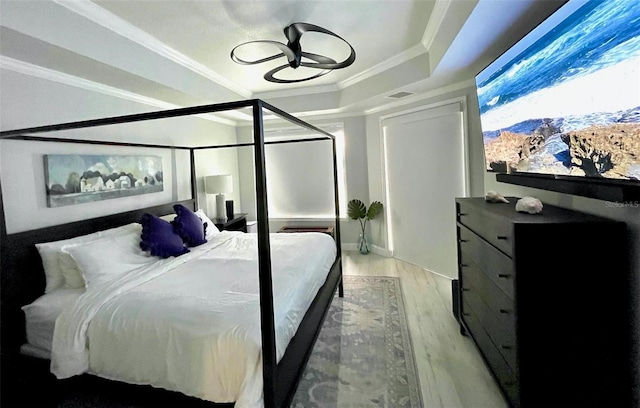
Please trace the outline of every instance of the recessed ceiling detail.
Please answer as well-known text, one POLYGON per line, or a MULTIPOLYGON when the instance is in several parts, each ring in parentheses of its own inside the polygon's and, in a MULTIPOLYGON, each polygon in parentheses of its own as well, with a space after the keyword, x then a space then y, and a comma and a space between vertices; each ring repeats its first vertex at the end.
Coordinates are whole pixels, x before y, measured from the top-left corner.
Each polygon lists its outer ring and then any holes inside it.
MULTIPOLYGON (((341 115, 378 112, 384 107, 399 106, 474 85, 471 78, 499 52, 553 11, 561 2, 494 0, 490 2, 445 0, 363 0, 336 2, 320 0, 281 0, 277 2, 176 0, 161 1, 111 0, 54 0, 0 1, 0 59, 6 58, 66 75, 63 82, 54 74, 34 82, 34 91, 49 92, 50 81, 139 103, 168 103, 179 106, 224 102, 241 98, 258 98, 302 116, 341 115), (286 45, 292 39, 282 30, 293 22, 306 22, 328 29, 342 37, 291 27, 301 49, 298 69, 293 69, 284 51, 270 43, 253 44, 237 50, 236 56, 247 63, 279 53, 279 58, 254 65, 239 65, 228 56, 235 46, 256 40, 271 40, 295 55, 286 45), (326 71, 318 60, 306 58, 302 52, 322 56, 338 64, 349 60, 352 48, 357 50, 357 59, 346 69, 335 69, 331 75, 316 76, 326 71), (285 85, 265 80, 264 74, 286 64, 285 68, 271 75, 276 79, 316 79, 285 85), (499 23, 486 24, 497 2, 504 4, 499 23), (387 97, 400 91, 416 93, 405 98, 387 97), (312 69, 301 63, 317 64, 312 69)), ((37 70, 18 69, 13 65, 0 62, 0 78, 4 78, 1 96, 10 99, 19 87, 6 86, 9 70, 12 78, 23 76, 39 76, 37 70)), ((69 90, 72 94, 91 94, 69 90)))
POLYGON ((284 34, 288 41, 286 45, 277 41, 267 40, 259 40, 247 42, 236 46, 231 52, 231 59, 235 62, 244 65, 254 65, 273 60, 284 56, 288 59, 288 64, 277 67, 269 71, 264 75, 264 79, 270 82, 279 83, 293 83, 307 81, 325 75, 335 69, 339 69, 348 67, 355 61, 356 55, 355 51, 351 45, 341 37, 334 33, 321 27, 311 24, 298 22, 285 27, 284 34), (350 55, 343 61, 337 62, 332 58, 312 53, 302 51, 300 40, 302 36, 306 32, 317 32, 338 38, 348 45, 350 49, 350 55), (275 46, 283 52, 267 57, 251 61, 240 59, 235 54, 236 50, 249 44, 266 44, 275 46), (286 79, 276 78, 274 75, 283 70, 289 68, 296 69, 302 66, 303 67, 322 70, 318 73, 301 79, 286 79), (304 58, 315 62, 307 62, 302 60, 304 58))
POLYGON ((401 91, 387 96, 388 98, 399 99, 407 97, 411 95, 413 95, 416 93, 412 92, 401 91))

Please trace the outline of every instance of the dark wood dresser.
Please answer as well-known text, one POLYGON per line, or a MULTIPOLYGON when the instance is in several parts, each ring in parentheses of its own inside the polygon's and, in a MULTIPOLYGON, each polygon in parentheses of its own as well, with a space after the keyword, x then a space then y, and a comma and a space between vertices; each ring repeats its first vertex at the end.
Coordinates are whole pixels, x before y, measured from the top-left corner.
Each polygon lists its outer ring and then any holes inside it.
POLYGON ((517 198, 509 197, 510 204, 487 203, 483 198, 456 198, 459 277, 459 303, 461 331, 472 338, 511 406, 524 408, 535 407, 625 407, 630 405, 631 398, 629 360, 630 341, 628 311, 629 274, 626 224, 545 204, 541 214, 516 213, 515 208, 517 198))

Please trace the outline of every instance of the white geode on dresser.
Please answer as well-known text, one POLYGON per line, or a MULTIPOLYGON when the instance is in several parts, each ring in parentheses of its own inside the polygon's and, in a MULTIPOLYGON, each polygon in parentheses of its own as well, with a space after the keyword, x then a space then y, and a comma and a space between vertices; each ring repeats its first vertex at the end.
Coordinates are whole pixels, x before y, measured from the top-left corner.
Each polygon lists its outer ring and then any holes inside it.
POLYGON ((532 197, 526 197, 519 199, 516 203, 515 208, 517 212, 525 212, 531 214, 537 214, 541 212, 543 208, 543 204, 539 199, 532 197))

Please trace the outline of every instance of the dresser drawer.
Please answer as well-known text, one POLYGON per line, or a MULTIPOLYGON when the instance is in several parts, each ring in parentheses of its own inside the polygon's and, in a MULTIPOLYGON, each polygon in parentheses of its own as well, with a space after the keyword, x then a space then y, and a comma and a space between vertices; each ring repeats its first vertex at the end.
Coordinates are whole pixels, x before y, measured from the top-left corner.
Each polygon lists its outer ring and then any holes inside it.
POLYGON ((469 204, 464 202, 457 202, 457 221, 464 225, 479 235, 491 244, 509 256, 512 256, 513 251, 512 247, 513 243, 513 223, 508 219, 469 204))
POLYGON ((506 326, 515 329, 515 308, 514 301, 510 298, 489 279, 488 275, 481 271, 468 254, 461 253, 460 273, 461 291, 466 292, 472 287, 478 292, 481 298, 488 307, 497 315, 499 320, 506 326))
POLYGON ((475 288, 472 286, 463 293, 463 300, 468 307, 464 312, 471 315, 478 320, 493 343, 509 366, 512 371, 517 372, 516 357, 516 344, 515 327, 503 324, 499 318, 484 302, 475 288))
POLYGON ((623 295, 629 272, 629 228, 617 221, 546 204, 540 214, 519 213, 514 208, 519 198, 507 197, 509 204, 488 203, 483 197, 456 198, 458 280, 455 295, 458 322, 462 332, 470 337, 512 408, 557 407, 569 408, 634 407, 632 358, 629 354, 630 325, 628 321, 629 301, 623 295), (613 279, 597 279, 575 271, 608 271, 613 279), (585 254, 589 256, 546 256, 547 248, 561 248, 562 254, 585 254), (585 302, 585 294, 597 293, 598 302, 585 302))
POLYGON ((458 243, 461 256, 461 268, 465 268, 467 260, 474 262, 480 270, 506 294, 510 299, 514 299, 514 281, 516 277, 512 259, 508 257, 465 227, 458 225, 458 243))
POLYGON ((463 322, 481 351, 484 358, 487 364, 507 396, 511 405, 515 407, 519 407, 519 389, 518 378, 510 368, 498 350, 493 343, 480 322, 474 314, 472 309, 467 302, 462 300, 462 316, 463 322))

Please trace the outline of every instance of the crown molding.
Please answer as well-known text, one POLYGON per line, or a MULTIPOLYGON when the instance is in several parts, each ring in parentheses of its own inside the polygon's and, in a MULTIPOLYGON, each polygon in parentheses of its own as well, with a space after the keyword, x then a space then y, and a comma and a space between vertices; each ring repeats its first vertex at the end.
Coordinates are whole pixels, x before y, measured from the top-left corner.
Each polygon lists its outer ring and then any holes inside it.
POLYGON ((151 35, 103 8, 88 0, 76 0, 72 1, 58 0, 51 0, 56 3, 79 15, 140 45, 165 58, 188 69, 197 74, 244 97, 248 98, 252 98, 252 92, 242 87, 183 54, 168 46, 151 35))
POLYGON ((427 99, 468 88, 475 86, 475 82, 472 78, 471 80, 466 80, 455 83, 429 91, 422 93, 383 105, 377 106, 373 108, 365 110, 364 113, 367 115, 375 114, 387 110, 395 108, 427 99))
MULTIPOLYGON (((335 108, 333 109, 328 109, 312 111, 296 112, 291 113, 298 118, 305 118, 305 120, 310 120, 310 118, 315 116, 321 118, 336 118, 340 115, 344 113, 344 108, 335 108)), ((269 123, 290 123, 290 122, 274 114, 268 114, 264 116, 264 120, 269 123)))
POLYGON ((397 66, 406 62, 428 51, 422 44, 418 44, 380 63, 340 82, 337 85, 340 90, 372 77, 397 66))
POLYGON ((341 119, 355 117, 364 116, 364 111, 361 110, 347 111, 343 108, 338 109, 333 109, 321 111, 312 111, 296 114, 298 117, 305 118, 305 121, 318 120, 326 120, 341 119))
POLYGON ((253 98, 267 100, 267 99, 291 97, 296 96, 304 96, 314 94, 328 93, 332 92, 336 92, 340 90, 337 84, 329 84, 325 85, 322 85, 305 87, 301 87, 292 89, 284 90, 271 91, 261 92, 256 92, 253 96, 253 98))
POLYGON ((246 98, 254 98, 267 99, 335 92, 339 91, 391 69, 427 52, 429 47, 432 43, 450 5, 453 0, 436 0, 421 42, 386 60, 357 74, 335 84, 254 93, 208 68, 204 65, 175 50, 151 35, 130 23, 89 0, 52 0, 52 1, 81 16, 127 39, 136 43, 165 58, 246 98))
POLYGON ((270 91, 261 93, 255 93, 254 97, 262 99, 289 97, 295 96, 324 93, 340 91, 348 87, 377 75, 406 62, 428 51, 420 43, 374 66, 335 84, 324 85, 308 87, 304 87, 287 90, 270 91))
MULTIPOLYGON (((25 62, 11 58, 2 56, 0 60, 0 69, 3 69, 71 86, 138 103, 163 109, 173 109, 183 107, 173 104, 120 89, 25 62)), ((362 111, 348 111, 344 108, 330 109, 316 111, 298 112, 295 116, 309 120, 318 120, 337 119, 370 115, 423 100, 474 86, 476 82, 472 79, 459 82, 427 92, 419 94, 362 111)), ((231 126, 250 126, 251 122, 246 122, 239 117, 239 121, 235 121, 208 114, 196 115, 203 119, 231 126)), ((279 117, 266 120, 270 123, 278 123, 279 117)))
MULTIPOLYGON (((339 119, 371 115, 425 100, 461 90, 475 87, 475 81, 471 79, 458 82, 405 98, 368 109, 364 109, 350 110, 346 107, 313 111, 299 112, 292 112, 298 117, 307 121, 335 119, 339 119)), ((287 122, 275 116, 273 117, 265 117, 265 121, 272 123, 287 122)), ((238 126, 251 126, 250 122, 238 123, 238 126)))
MULTIPOLYGON (((164 109, 172 109, 184 107, 163 101, 113 87, 39 66, 4 56, 0 56, 0 69, 16 72, 22 74, 47 80, 90 91, 146 105, 164 109)), ((203 119, 231 126, 236 126, 237 122, 209 114, 202 114, 197 116, 203 119)))
MULTIPOLYGON (((294 113, 297 118, 304 118, 305 121, 328 120, 340 119, 365 116, 364 111, 358 110, 350 111, 346 111, 342 108, 337 109, 330 109, 319 111, 313 111, 294 113)), ((273 115, 273 117, 265 117, 265 122, 270 123, 268 124, 292 123, 273 115)), ((240 127, 252 126, 252 122, 248 121, 237 124, 240 127)))
POLYGON ((453 0, 436 0, 423 35, 421 42, 425 49, 429 50, 444 20, 446 14, 453 0))

